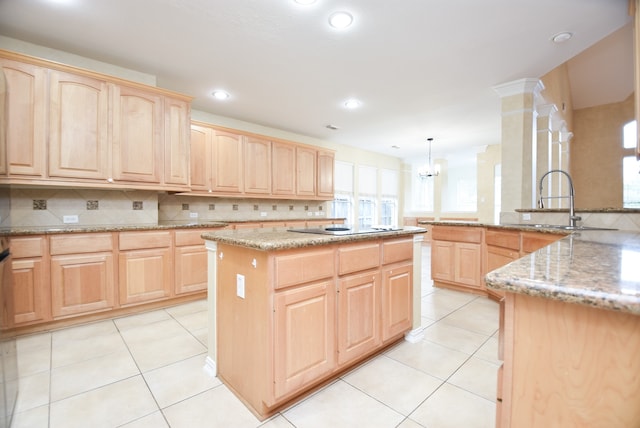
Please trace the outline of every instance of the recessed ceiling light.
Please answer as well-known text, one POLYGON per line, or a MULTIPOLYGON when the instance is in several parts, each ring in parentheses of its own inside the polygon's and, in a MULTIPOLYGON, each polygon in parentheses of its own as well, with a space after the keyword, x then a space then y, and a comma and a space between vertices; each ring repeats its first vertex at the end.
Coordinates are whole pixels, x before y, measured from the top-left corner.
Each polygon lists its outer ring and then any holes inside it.
POLYGON ((340 29, 346 28, 350 26, 353 22, 353 17, 350 13, 342 11, 334 13, 330 15, 329 20, 330 25, 335 28, 340 29))
POLYGON ((572 38, 573 34, 570 32, 562 32, 557 34, 552 37, 552 41, 555 43, 562 43, 567 41, 572 38))
POLYGON ((212 94, 214 98, 215 98, 219 100, 225 100, 229 98, 230 96, 231 95, 227 92, 223 90, 215 90, 212 94))
POLYGON ((333 130, 337 130, 340 128, 336 126, 331 124, 327 124, 326 127, 328 129, 333 130))
POLYGON ((303 5, 308 5, 312 4, 316 2, 316 0, 293 0, 297 3, 303 5))
POLYGON ((360 101, 356 99, 350 99, 344 102, 344 107, 350 109, 355 109, 361 106, 362 105, 361 101, 360 101))

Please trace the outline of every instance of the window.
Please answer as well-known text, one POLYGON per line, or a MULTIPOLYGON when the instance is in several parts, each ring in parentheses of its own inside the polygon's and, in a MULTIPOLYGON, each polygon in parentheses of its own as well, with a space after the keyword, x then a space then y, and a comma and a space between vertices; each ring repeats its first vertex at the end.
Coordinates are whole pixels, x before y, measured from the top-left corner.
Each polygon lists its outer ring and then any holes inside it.
MULTIPOLYGON (((633 155, 623 157, 623 208, 640 208, 640 165, 634 153, 633 155)), ((625 149, 635 149, 637 138, 637 122, 633 121, 626 124, 623 129, 623 145, 625 149)))
POLYGON ((374 198, 370 197, 361 197, 359 200, 359 213, 358 224, 359 228, 367 228, 373 226, 376 213, 375 210, 376 204, 374 198))
POLYGON ((332 217, 337 218, 345 218, 345 224, 353 224, 353 197, 350 195, 340 194, 336 194, 335 198, 332 202, 331 213, 332 217))
POLYGON ((353 200, 354 186, 354 166, 350 163, 339 161, 335 161, 335 196, 331 208, 331 213, 334 218, 345 218, 345 224, 353 224, 354 210, 353 200))
POLYGON ((380 224, 382 225, 397 226, 397 199, 382 199, 381 203, 380 212, 380 224))

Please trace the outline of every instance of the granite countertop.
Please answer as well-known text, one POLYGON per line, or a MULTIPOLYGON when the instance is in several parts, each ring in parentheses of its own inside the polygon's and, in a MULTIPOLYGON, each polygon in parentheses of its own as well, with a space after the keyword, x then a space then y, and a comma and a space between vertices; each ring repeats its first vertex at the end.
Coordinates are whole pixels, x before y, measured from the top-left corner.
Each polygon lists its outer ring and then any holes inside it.
MULTIPOLYGON (((173 229, 200 228, 224 228, 230 223, 263 223, 289 221, 295 222, 312 220, 305 218, 299 219, 265 219, 261 220, 249 219, 239 220, 201 221, 187 221, 183 220, 169 221, 161 221, 157 223, 139 224, 99 225, 84 225, 72 224, 52 226, 22 226, 7 228, 0 228, 0 236, 39 235, 74 233, 111 232, 173 229)), ((324 220, 328 221, 345 220, 341 218, 313 218, 313 220, 324 220)))
POLYGON ((428 221, 424 220, 422 221, 418 221, 418 224, 423 225, 454 226, 476 227, 498 229, 525 231, 534 231, 542 233, 563 234, 567 235, 572 233, 573 231, 551 226, 528 224, 505 224, 483 223, 472 221, 457 220, 455 221, 449 220, 445 221, 445 220, 440 221, 430 220, 428 221))
POLYGON ((574 233, 557 241, 550 245, 487 274, 485 278, 488 287, 494 289, 563 301, 640 315, 640 237, 640 233, 625 231, 590 231, 574 233))
POLYGON ((384 231, 379 231, 372 233, 364 233, 340 236, 319 234, 290 232, 285 228, 280 227, 245 230, 224 230, 207 232, 202 235, 204 239, 232 245, 268 251, 327 245, 338 243, 354 242, 386 238, 409 236, 420 233, 425 233, 426 229, 417 227, 407 226, 400 230, 384 231))
POLYGON ((222 228, 227 226, 227 223, 221 222, 204 222, 200 223, 178 222, 158 222, 160 223, 138 224, 106 225, 79 225, 75 224, 71 225, 33 227, 16 227, 0 229, 0 234, 6 236, 31 235, 43 235, 73 233, 112 232, 174 229, 197 228, 222 228))

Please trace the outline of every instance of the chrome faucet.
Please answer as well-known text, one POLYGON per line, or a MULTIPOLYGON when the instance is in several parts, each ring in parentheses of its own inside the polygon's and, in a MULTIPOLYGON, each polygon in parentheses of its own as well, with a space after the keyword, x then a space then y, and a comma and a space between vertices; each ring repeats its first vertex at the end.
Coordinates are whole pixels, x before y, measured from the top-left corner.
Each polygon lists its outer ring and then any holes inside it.
POLYGON ((572 179, 570 175, 564 170, 555 169, 547 172, 541 177, 539 185, 539 193, 538 208, 544 208, 543 199, 557 199, 568 198, 570 202, 569 209, 569 226, 574 228, 577 226, 576 222, 582 219, 581 217, 575 215, 574 195, 574 188, 572 179), (546 176, 555 172, 560 173, 566 176, 568 180, 569 184, 569 196, 555 196, 543 197, 543 181, 546 176))

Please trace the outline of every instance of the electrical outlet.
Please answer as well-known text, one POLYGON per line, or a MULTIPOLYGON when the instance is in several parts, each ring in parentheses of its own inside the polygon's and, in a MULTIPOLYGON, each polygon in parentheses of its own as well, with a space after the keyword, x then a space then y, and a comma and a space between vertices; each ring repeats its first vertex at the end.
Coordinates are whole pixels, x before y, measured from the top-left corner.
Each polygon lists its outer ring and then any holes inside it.
POLYGON ((190 212, 190 218, 198 218, 198 213, 196 212, 190 212))
POLYGON ((260 212, 260 216, 263 217, 267 217, 267 212, 260 212))
POLYGON ((63 218, 63 223, 68 224, 78 223, 79 221, 78 215, 64 215, 63 218))
POLYGON ((531 214, 529 213, 523 213, 522 216, 522 220, 531 220, 531 214))
POLYGON ((243 299, 245 298, 245 279, 244 275, 238 274, 237 275, 237 296, 243 299))

